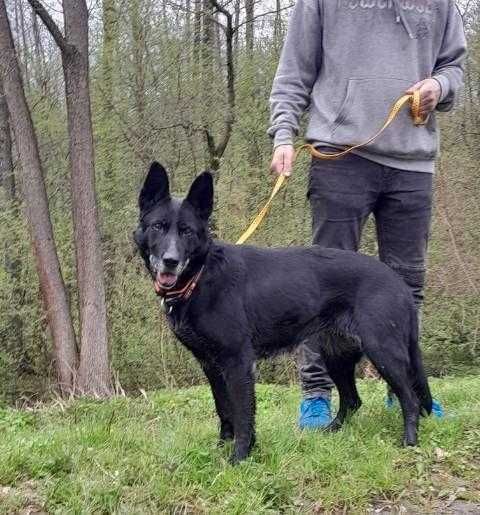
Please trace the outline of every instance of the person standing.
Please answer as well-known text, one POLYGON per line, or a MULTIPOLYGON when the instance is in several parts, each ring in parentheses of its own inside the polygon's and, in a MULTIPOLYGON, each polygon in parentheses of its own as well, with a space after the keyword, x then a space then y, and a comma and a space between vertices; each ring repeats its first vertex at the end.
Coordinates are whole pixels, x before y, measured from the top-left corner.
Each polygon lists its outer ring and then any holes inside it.
MULTIPOLYGON (((420 90, 420 113, 426 124, 414 127, 407 109, 402 110, 393 124, 374 142, 340 159, 325 161, 313 158, 310 166, 308 191, 313 223, 313 243, 328 247, 358 251, 363 226, 371 213, 375 218, 380 259, 402 276, 412 291, 416 306, 420 308, 423 298, 426 258, 432 207, 432 185, 439 140, 434 111, 450 111, 462 85, 466 43, 461 16, 453 0, 298 0, 293 10, 270 97, 271 123, 268 132, 275 144, 271 166, 273 173, 291 175, 294 162, 294 138, 299 132, 301 115, 308 110, 308 122, 305 139, 320 150, 331 152, 362 141, 377 131, 394 101, 402 94, 420 90)), ((299 349, 299 370, 303 393, 299 422, 300 428, 316 428, 328 425, 331 420, 330 398, 333 384, 325 368, 318 341, 306 340, 299 349)), ((441 404, 434 402, 434 413, 442 415, 441 404)))

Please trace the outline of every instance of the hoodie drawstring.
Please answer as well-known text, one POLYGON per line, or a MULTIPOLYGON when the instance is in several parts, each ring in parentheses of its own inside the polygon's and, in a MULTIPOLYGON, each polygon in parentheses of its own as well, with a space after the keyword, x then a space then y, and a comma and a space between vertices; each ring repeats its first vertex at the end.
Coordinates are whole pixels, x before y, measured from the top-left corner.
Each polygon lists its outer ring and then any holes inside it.
POLYGON ((407 33, 411 39, 415 39, 413 34, 406 18, 404 14, 400 4, 400 0, 393 0, 395 15, 396 23, 400 23, 401 22, 407 33))

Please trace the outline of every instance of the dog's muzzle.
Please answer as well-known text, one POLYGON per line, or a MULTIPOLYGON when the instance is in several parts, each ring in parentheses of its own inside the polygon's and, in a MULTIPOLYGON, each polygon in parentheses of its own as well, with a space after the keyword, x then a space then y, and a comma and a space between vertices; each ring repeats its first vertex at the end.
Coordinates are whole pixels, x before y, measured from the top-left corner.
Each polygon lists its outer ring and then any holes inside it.
POLYGON ((179 278, 188 264, 188 260, 184 263, 177 262, 176 266, 172 267, 166 265, 165 260, 151 254, 149 258, 150 266, 150 270, 154 279, 155 289, 158 293, 163 290, 168 290, 174 288, 179 278))

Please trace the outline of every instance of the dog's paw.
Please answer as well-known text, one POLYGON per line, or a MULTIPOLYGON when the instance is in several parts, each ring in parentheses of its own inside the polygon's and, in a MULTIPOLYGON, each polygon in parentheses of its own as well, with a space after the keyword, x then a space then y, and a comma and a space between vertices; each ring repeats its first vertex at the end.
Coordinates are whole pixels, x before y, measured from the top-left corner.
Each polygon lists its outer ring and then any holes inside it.
POLYGON ((417 440, 416 438, 408 437, 404 437, 402 441, 402 445, 404 448, 413 447, 417 446, 417 440))
POLYGON ((234 466, 237 465, 248 457, 249 453, 250 452, 243 452, 239 453, 235 451, 234 451, 229 458, 229 463, 234 466))
POLYGON ((253 436, 248 444, 244 443, 240 443, 236 442, 233 453, 229 459, 230 464, 235 465, 246 459, 250 454, 255 442, 255 437, 253 436))
POLYGON ((323 428, 323 431, 326 432, 335 432, 339 431, 342 427, 342 422, 336 418, 332 421, 332 422, 323 428))

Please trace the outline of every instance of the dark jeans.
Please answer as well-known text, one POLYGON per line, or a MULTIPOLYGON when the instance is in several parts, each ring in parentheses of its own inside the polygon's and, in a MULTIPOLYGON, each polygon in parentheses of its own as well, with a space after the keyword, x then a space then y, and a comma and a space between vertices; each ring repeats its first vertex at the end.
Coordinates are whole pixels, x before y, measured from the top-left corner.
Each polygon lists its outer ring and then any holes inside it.
MULTIPOLYGON (((404 171, 381 165, 351 154, 339 160, 328 161, 313 159, 310 170, 308 197, 310 202, 313 222, 313 243, 323 246, 358 251, 363 227, 369 215, 373 213, 376 224, 379 258, 402 276, 412 291, 417 308, 422 304, 426 255, 432 208, 432 175, 427 173, 404 171)), ((298 359, 299 371, 304 397, 309 398, 320 396, 329 397, 334 385, 328 375, 320 353, 318 341, 312 339, 302 342, 299 348, 298 359)))

